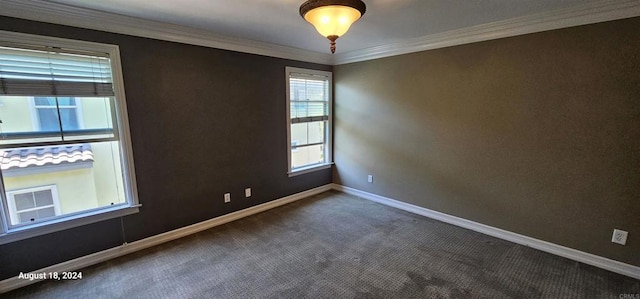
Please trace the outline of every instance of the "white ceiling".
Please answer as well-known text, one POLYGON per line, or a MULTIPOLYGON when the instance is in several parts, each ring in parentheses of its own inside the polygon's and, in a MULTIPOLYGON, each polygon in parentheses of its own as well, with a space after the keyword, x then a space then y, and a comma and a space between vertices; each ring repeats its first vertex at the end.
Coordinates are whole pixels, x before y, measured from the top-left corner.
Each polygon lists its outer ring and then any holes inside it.
MULTIPOLYGON (((53 2, 139 18, 206 30, 223 36, 264 42, 329 54, 329 42, 315 32, 314 28, 300 17, 298 10, 302 0, 149 0, 48 0, 53 2)), ((347 34, 337 41, 337 53, 341 53, 397 43, 405 40, 419 38, 453 30, 515 18, 543 13, 600 1, 602 0, 365 0, 367 11, 361 20, 355 23, 347 34)))
POLYGON ((336 65, 440 48, 525 34, 640 16, 640 0, 366 0, 367 11, 363 18, 354 24, 349 32, 338 40, 337 54, 330 54, 328 41, 317 33, 314 28, 298 15, 299 6, 305 0, 0 0, 0 15, 117 33, 274 57, 332 65, 336 65))

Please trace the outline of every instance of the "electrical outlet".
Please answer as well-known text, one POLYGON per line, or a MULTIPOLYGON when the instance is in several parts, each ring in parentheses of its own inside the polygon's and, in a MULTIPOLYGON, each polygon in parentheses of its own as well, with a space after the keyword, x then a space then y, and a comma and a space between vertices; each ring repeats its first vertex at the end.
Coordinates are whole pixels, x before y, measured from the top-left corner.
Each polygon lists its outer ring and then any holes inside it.
POLYGON ((251 188, 246 188, 245 191, 245 197, 251 197, 251 188))
POLYGON ((625 245, 627 240, 628 232, 622 230, 616 229, 614 229, 614 230, 611 242, 623 245, 625 245))
POLYGON ((368 175, 367 179, 368 183, 373 183, 373 175, 368 175))
POLYGON ((224 196, 224 201, 225 203, 229 203, 231 200, 230 193, 225 193, 224 196))

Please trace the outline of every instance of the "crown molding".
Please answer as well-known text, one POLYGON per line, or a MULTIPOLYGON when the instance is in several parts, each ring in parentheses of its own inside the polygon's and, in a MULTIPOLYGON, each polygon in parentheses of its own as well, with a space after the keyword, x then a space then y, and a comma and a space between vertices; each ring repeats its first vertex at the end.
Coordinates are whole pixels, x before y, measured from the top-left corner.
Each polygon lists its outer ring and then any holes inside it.
POLYGON ((403 40, 396 43, 378 46, 365 49, 336 54, 334 58, 334 65, 363 61, 404 54, 453 46, 539 32, 633 17, 640 16, 640 0, 609 0, 575 6, 569 8, 515 18, 459 29, 412 39, 403 40))
POLYGON ((1 0, 0 5, 0 15, 70 26, 202 46, 273 57, 331 65, 337 65, 411 53, 520 35, 608 21, 640 16, 640 0, 606 0, 553 11, 488 23, 397 42, 333 55, 257 41, 220 36, 210 31, 104 12, 39 0, 1 0))
POLYGON ((0 15, 57 24, 143 37, 208 47, 260 55, 329 65, 333 64, 333 57, 329 54, 245 39, 233 38, 219 35, 210 31, 116 14, 104 12, 51 2, 47 2, 39 0, 1 0, 0 5, 0 15))

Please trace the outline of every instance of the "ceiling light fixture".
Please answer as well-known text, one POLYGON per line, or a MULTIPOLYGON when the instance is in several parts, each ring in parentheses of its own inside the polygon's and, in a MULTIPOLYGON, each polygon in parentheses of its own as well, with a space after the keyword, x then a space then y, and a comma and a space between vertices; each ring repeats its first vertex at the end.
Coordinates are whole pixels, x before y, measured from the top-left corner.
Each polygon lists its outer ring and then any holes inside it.
POLYGON ((335 40, 345 34, 353 23, 359 19, 366 12, 366 6, 364 2, 360 0, 309 0, 300 5, 300 14, 303 18, 314 26, 319 33, 327 38, 331 41, 330 51, 334 54, 336 49, 335 40))

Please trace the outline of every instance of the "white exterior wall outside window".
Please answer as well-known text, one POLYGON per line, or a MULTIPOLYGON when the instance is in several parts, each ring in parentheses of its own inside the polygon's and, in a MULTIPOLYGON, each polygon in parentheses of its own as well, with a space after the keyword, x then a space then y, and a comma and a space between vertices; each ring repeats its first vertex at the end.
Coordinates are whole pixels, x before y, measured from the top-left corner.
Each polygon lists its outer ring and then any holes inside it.
POLYGON ((328 72, 289 67, 285 68, 287 89, 287 138, 289 169, 289 176, 330 167, 332 162, 331 131, 332 87, 332 73, 328 72))
POLYGON ((138 212, 138 203, 118 46, 0 31, 0 199, 0 244, 6 243, 94 222, 138 212))

